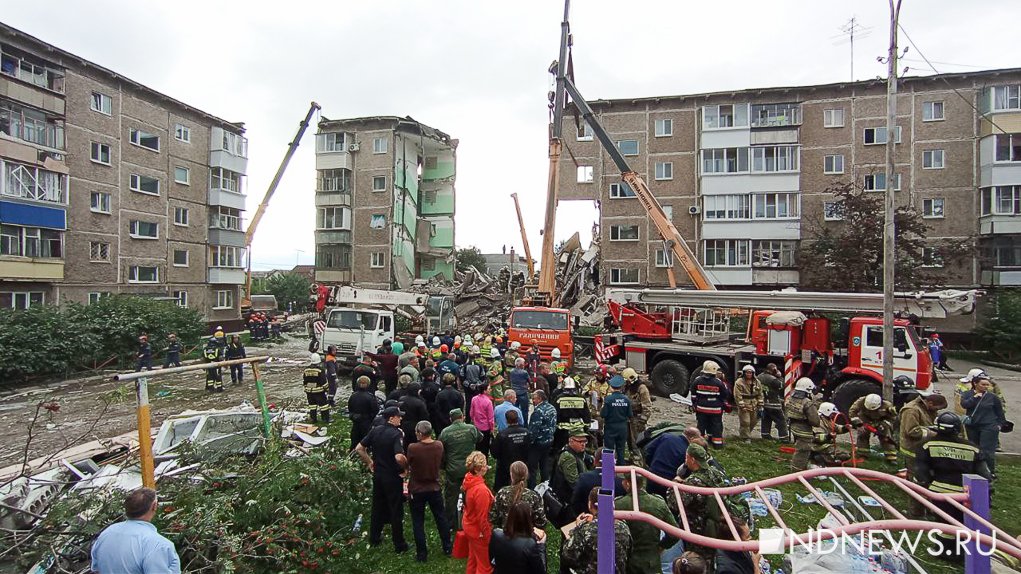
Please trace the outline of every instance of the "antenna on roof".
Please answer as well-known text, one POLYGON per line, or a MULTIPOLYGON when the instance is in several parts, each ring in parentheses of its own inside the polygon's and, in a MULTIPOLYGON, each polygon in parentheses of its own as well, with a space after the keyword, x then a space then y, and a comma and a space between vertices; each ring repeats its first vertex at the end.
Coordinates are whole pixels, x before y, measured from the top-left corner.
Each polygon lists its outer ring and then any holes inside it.
POLYGON ((854 42, 856 38, 861 38, 868 37, 872 32, 872 27, 860 25, 855 15, 850 20, 842 26, 838 28, 841 32, 831 38, 840 38, 832 44, 835 45, 840 45, 848 42, 850 46, 850 60, 851 82, 855 81, 854 70, 854 42))

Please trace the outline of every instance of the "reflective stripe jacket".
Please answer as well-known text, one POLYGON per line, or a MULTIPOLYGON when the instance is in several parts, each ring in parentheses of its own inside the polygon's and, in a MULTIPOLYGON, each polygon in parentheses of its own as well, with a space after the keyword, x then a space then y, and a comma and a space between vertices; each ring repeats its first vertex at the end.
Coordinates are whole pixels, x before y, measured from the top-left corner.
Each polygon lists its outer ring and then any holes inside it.
POLYGON ((934 492, 963 492, 962 475, 966 473, 975 473, 989 480, 991 475, 980 449, 969 441, 943 436, 938 436, 923 445, 919 450, 915 463, 915 481, 934 492))
POLYGON ((729 389, 718 379, 714 376, 706 374, 702 374, 694 380, 692 402, 697 413, 712 414, 722 414, 724 403, 728 401, 732 398, 729 389))
POLYGON ((325 371, 321 364, 314 364, 306 367, 303 372, 303 379, 304 391, 307 393, 315 393, 326 392, 329 387, 325 371))
POLYGON ((918 397, 904 406, 900 413, 900 452, 907 456, 915 456, 919 447, 936 433, 928 427, 933 426, 935 415, 928 410, 922 397, 918 397))

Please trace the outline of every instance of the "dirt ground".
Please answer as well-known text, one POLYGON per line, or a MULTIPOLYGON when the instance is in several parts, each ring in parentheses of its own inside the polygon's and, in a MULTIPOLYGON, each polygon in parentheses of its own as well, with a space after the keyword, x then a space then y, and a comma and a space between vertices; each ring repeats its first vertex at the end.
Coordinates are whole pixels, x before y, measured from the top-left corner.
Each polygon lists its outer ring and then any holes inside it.
MULTIPOLYGON (((28 445, 28 459, 48 455, 82 436, 81 442, 116 436, 136 429, 136 416, 134 383, 111 382, 110 374, 102 379, 70 380, 20 389, 0 398, 0 467, 22 462, 28 445), (39 410, 38 419, 33 423, 38 404, 52 402, 60 406, 58 411, 39 410)), ((158 428, 166 417, 188 409, 197 410, 228 408, 246 401, 257 403, 255 388, 250 368, 246 367, 244 384, 232 385, 225 370, 225 393, 211 394, 204 391, 204 373, 200 371, 149 378, 153 428, 158 428)), ((266 347, 248 346, 249 356, 265 354, 272 358, 260 368, 269 404, 302 411, 304 403, 300 371, 307 357, 307 340, 299 333, 287 338, 284 342, 266 347)), ((1014 419, 1021 410, 1021 373, 993 367, 982 366, 1002 387, 1007 399, 1007 418, 1014 419)), ((694 417, 686 408, 661 397, 655 397, 651 423, 667 420, 694 425, 694 417)), ((953 382, 976 364, 959 360, 950 362, 953 369, 937 383, 937 389, 949 397, 953 394, 953 382)), ((1021 452, 1021 431, 1001 436, 1004 452, 1021 452)), ((595 364, 590 360, 578 363, 579 381, 583 384, 590 377, 595 364)), ((736 413, 725 418, 726 435, 734 435, 737 430, 736 413)), ((346 400, 349 387, 345 376, 338 389, 338 404, 346 400)))

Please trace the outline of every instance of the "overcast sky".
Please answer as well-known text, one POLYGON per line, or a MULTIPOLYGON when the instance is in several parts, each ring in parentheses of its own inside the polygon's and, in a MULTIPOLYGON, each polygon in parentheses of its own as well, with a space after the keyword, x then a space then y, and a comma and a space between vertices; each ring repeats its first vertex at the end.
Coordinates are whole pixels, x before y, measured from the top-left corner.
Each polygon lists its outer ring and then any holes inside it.
MULTIPOLYGON (((549 64, 557 57, 562 0, 485 1, 481 0, 426 0, 349 2, 177 0, 170 2, 127 0, 55 0, 48 2, 5 2, 3 22, 219 117, 245 122, 249 139, 248 209, 254 211, 311 100, 321 103, 323 116, 333 119, 377 115, 409 116, 458 138, 456 240, 459 247, 475 245, 485 252, 499 252, 503 245, 522 247, 510 193, 519 193, 534 257, 538 255, 546 189, 549 64)), ((571 15, 576 83, 588 99, 650 96, 850 80, 851 51, 839 30, 854 16, 868 34, 855 40, 855 78, 885 77, 885 66, 875 61, 888 47, 888 0, 784 0, 760 1, 574 0, 571 15)), ((1018 66, 1016 25, 1021 19, 1021 1, 904 0, 900 23, 918 46, 907 54, 910 75, 932 73, 920 59, 918 49, 943 73, 1018 66)), ((308 131, 255 236, 253 263, 255 269, 283 268, 314 261, 314 129, 308 131)), ((562 202, 555 236, 566 237, 578 230, 587 238, 596 213, 591 203, 562 202)))

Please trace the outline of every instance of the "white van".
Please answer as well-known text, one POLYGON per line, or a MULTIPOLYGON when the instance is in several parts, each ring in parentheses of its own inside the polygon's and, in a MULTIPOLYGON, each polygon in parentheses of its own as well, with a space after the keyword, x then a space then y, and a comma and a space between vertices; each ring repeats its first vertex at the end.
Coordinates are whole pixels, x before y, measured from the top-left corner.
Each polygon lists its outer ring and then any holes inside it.
POLYGON ((338 362, 352 366, 358 362, 363 351, 375 352, 387 338, 393 342, 395 335, 394 315, 392 311, 376 309, 358 309, 347 307, 335 307, 326 312, 326 326, 319 349, 323 354, 330 345, 336 346, 338 362))

